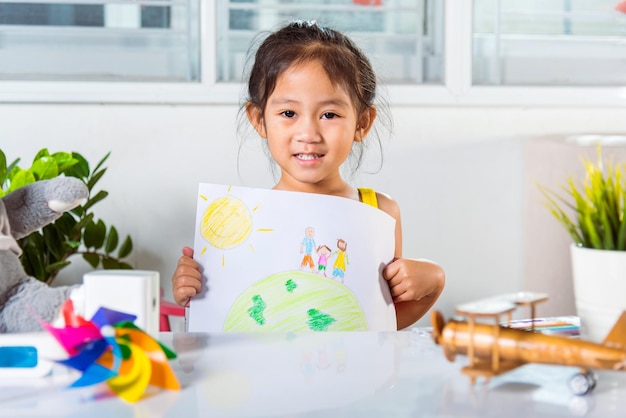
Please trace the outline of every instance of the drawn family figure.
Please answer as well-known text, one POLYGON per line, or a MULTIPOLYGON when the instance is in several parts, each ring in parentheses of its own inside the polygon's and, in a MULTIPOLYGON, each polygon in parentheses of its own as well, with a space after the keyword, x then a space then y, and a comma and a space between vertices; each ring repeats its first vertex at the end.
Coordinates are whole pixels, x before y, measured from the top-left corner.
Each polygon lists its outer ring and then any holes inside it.
POLYGON ((300 247, 300 253, 304 253, 300 268, 303 269, 307 267, 314 273, 315 266, 312 255, 316 245, 313 237, 315 233, 314 228, 308 226, 305 230, 305 236, 302 241, 300 247))
POLYGON ((331 255, 337 255, 336 259, 334 263, 332 277, 336 280, 341 279, 341 282, 343 285, 345 276, 346 265, 349 264, 348 256, 346 252, 347 248, 347 242, 342 239, 337 239, 337 250, 331 255))
POLYGON ((328 262, 332 252, 331 248, 326 245, 321 245, 317 247, 316 252, 318 255, 318 273, 324 275, 324 277, 327 277, 326 271, 328 262))

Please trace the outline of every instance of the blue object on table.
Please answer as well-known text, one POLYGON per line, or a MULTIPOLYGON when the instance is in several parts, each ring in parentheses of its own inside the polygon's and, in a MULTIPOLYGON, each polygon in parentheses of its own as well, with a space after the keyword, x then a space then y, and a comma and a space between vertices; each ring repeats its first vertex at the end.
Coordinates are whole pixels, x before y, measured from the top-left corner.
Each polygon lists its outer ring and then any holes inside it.
POLYGON ((32 368, 37 366, 38 360, 37 349, 32 346, 5 346, 0 348, 0 368, 32 368))

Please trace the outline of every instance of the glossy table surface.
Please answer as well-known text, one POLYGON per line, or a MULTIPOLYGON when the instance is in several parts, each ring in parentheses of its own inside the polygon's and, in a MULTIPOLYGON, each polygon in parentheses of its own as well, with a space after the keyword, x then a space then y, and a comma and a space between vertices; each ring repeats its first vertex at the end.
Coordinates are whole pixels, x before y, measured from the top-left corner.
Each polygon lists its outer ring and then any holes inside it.
POLYGON ((171 363, 183 387, 181 391, 158 391, 134 404, 125 403, 110 393, 105 384, 78 389, 65 389, 70 376, 56 372, 45 378, 24 380, 0 379, 0 417, 177 417, 529 417, 626 417, 626 373, 600 371, 596 390, 585 397, 572 396, 567 381, 577 368, 540 365, 527 365, 486 382, 480 381, 474 385, 459 371, 468 359, 461 355, 453 362, 448 362, 425 330, 415 330, 384 333, 370 332, 299 334, 207 334, 161 333, 160 340, 179 354, 171 363))

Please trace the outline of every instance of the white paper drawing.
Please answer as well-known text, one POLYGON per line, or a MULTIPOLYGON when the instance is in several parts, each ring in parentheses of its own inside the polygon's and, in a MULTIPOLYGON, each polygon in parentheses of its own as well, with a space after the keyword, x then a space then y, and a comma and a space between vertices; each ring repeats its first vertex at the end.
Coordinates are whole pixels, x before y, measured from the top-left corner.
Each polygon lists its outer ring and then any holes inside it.
POLYGON ((395 220, 382 211, 354 200, 324 195, 227 186, 203 183, 199 185, 194 252, 194 258, 200 263, 203 273, 203 291, 191 301, 187 325, 189 332, 233 331, 238 332, 261 331, 301 332, 314 331, 396 330, 395 312, 387 283, 382 277, 382 269, 393 259, 395 220))

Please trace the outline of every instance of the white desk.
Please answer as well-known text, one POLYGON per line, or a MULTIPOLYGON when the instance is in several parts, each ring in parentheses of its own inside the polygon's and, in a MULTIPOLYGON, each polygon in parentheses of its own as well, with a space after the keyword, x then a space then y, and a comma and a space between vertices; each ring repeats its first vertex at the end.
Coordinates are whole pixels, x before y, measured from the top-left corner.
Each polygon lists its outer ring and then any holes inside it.
POLYGON ((181 392, 162 391, 135 404, 128 404, 109 394, 105 385, 76 389, 64 389, 64 379, 54 376, 20 387, 13 382, 0 382, 0 417, 85 417, 89 418, 206 417, 472 417, 623 417, 626 413, 626 372, 599 372, 599 382, 594 392, 586 397, 575 397, 570 394, 566 381, 577 369, 552 366, 528 365, 493 379, 487 384, 480 382, 473 386, 459 370, 466 359, 460 356, 455 363, 449 363, 427 334, 420 330, 386 333, 254 334, 206 334, 162 333, 161 341, 176 350, 179 356, 172 364, 183 386, 181 392))

